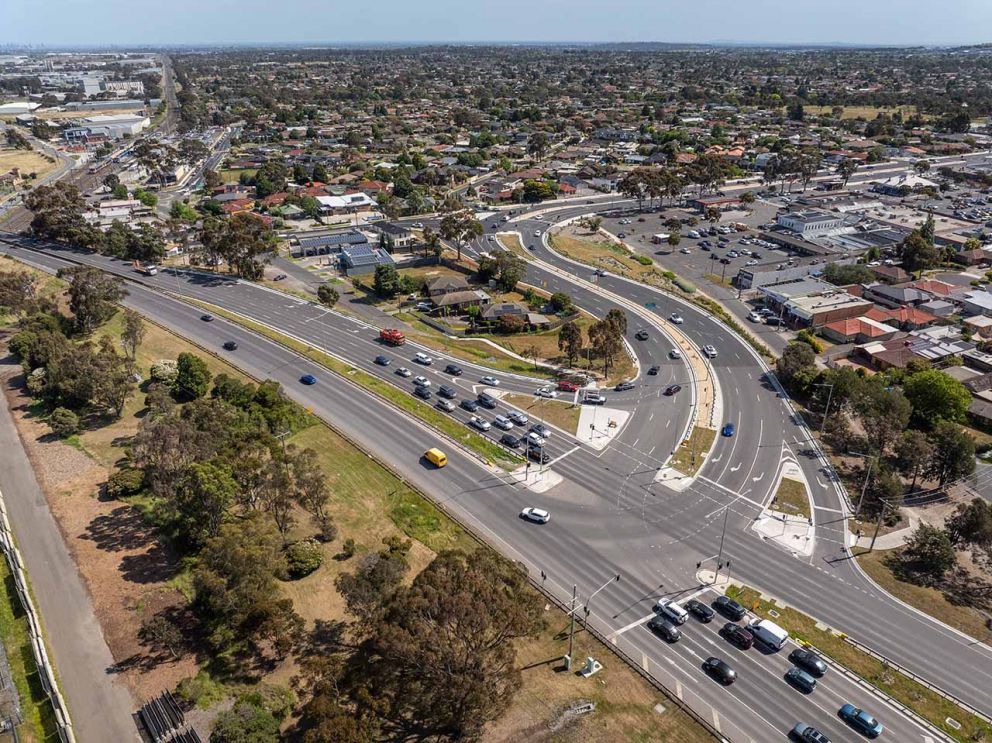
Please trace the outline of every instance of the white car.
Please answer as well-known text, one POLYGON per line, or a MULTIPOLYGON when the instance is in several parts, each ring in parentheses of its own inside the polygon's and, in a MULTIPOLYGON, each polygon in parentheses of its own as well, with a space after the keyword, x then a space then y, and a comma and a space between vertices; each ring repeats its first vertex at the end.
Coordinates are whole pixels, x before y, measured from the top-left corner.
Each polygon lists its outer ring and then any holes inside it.
POLYGON ((433 359, 425 353, 421 352, 417 352, 414 357, 414 361, 423 365, 430 365, 433 363, 433 359))
POLYGON ((758 264, 758 261, 755 259, 751 259, 746 262, 744 265, 748 267, 753 266, 758 264))
POLYGON ((505 431, 511 430, 513 428, 513 424, 510 419, 506 417, 501 415, 496 415, 492 424, 501 429, 505 431))
POLYGON ((714 358, 717 356, 717 352, 714 346, 710 345, 702 346, 703 353, 709 358, 714 358))
POLYGON ((672 313, 669 318, 671 322, 678 325, 683 324, 684 320, 680 314, 676 313, 672 313))
POLYGON ((498 379, 491 375, 487 375, 480 379, 480 383, 490 386, 499 386, 500 383, 498 379))
POLYGON ((409 377, 413 374, 408 368, 404 367, 400 367, 396 369, 395 373, 403 377, 409 377))
POLYGON ((417 376, 412 380, 414 384, 419 387, 423 387, 427 388, 431 386, 431 381, 423 376, 417 376))
POLYGON ((541 447, 546 444, 546 439, 535 432, 532 431, 527 434, 527 439, 529 443, 535 446, 541 447))
POLYGON ((558 396, 558 392, 549 386, 544 387, 540 388, 535 392, 535 396, 553 399, 558 396))
POLYGON ((747 318, 749 321, 758 323, 762 321, 762 315, 757 312, 753 311, 748 314, 747 318))
POLYGON ((546 510, 534 507, 527 507, 522 510, 520 515, 521 517, 534 522, 542 524, 546 524, 550 519, 550 513, 546 510))
POLYGON ((541 230, 535 230, 533 234, 534 234, 535 237, 540 237, 542 233, 541 230))
POLYGON ((688 248, 680 248, 680 253, 687 255, 691 254, 692 251, 688 248))
POLYGON ((471 416, 469 419, 469 424, 481 431, 486 431, 490 430, 491 426, 489 422, 482 418, 478 416, 471 416))
POLYGON ((423 223, 421 222, 416 222, 411 225, 415 229, 423 229, 424 227, 423 223))
POLYGON ((680 350, 672 348, 669 353, 669 357, 672 359, 681 359, 682 357, 680 350))

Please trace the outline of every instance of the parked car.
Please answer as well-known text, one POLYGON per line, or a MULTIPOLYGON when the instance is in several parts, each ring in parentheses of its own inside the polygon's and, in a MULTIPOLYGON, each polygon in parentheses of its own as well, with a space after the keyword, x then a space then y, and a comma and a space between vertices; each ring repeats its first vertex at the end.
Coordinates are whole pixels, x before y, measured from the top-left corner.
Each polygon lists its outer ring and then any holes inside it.
POLYGON ((491 426, 489 422, 482 418, 478 416, 471 416, 469 420, 470 425, 481 431, 486 431, 490 430, 491 426))
POLYGON ((872 738, 878 737, 884 729, 883 725, 867 711, 856 707, 850 703, 846 703, 840 709, 838 713, 841 718, 850 726, 867 737, 872 738))
POLYGON ((672 384, 667 387, 663 393, 667 396, 672 396, 678 393, 682 389, 680 385, 676 384, 672 384))
POLYGON ((811 693, 816 689, 817 680, 805 671, 794 666, 786 672, 785 677, 786 681, 805 693, 811 693))
POLYGON ((459 406, 466 411, 474 413, 479 410, 479 404, 474 400, 466 399, 460 400, 459 406))
POLYGON ((703 668, 710 674, 716 678, 725 685, 729 685, 736 681, 737 675, 733 668, 727 663, 721 659, 714 657, 708 657, 703 664, 703 668))
POLYGON ((376 364, 384 367, 390 365, 391 361, 388 357, 381 355, 375 356, 375 362, 376 364))
POLYGON ((727 640, 743 649, 751 648, 754 642, 754 637, 750 631, 743 627, 733 622, 727 622, 723 627, 720 632, 727 640))
POLYGON ((655 632, 667 641, 671 643, 677 642, 681 637, 681 630, 665 618, 657 614, 649 620, 647 624, 648 628, 655 632))
POLYGON ((538 523, 545 524, 549 522, 550 518, 550 513, 546 510, 534 507, 527 507, 522 510, 520 516, 525 519, 538 523))
POLYGON ((748 314, 747 319, 752 322, 756 322, 757 323, 762 321, 762 315, 753 311, 748 314))
POLYGON ((235 341, 232 340, 224 342, 223 346, 224 350, 233 351, 238 349, 238 345, 235 341))
POLYGON ((460 367, 454 364, 448 364, 445 368, 445 372, 451 375, 456 376, 462 376, 463 371, 460 367))
POLYGON ((726 596, 718 596, 713 602, 713 607, 723 615, 737 622, 746 615, 746 610, 741 604, 726 596))
POLYGON ((480 383, 489 386, 499 386, 500 382, 496 377, 489 375, 480 378, 480 383))
POLYGON ((408 368, 404 367, 400 367, 396 369, 395 374, 396 374, 402 377, 409 377, 413 374, 408 368))
POLYGON ((516 410, 511 410, 507 412, 507 417, 516 424, 522 426, 526 425, 529 421, 528 415, 516 410))
POLYGON ((311 374, 307 374, 300 377, 300 382, 305 385, 313 385, 317 383, 317 378, 311 374))
POLYGON ((790 653, 789 660, 799 667, 815 676, 823 676, 827 670, 827 665, 815 652, 801 648, 797 648, 790 653))
POLYGON ((441 385, 437 391, 439 396, 452 400, 457 396, 457 390, 454 388, 447 385, 441 385))
POLYGON ((701 623, 709 623, 715 615, 714 610, 704 603, 696 599, 689 599, 684 605, 686 610, 698 618, 701 623))

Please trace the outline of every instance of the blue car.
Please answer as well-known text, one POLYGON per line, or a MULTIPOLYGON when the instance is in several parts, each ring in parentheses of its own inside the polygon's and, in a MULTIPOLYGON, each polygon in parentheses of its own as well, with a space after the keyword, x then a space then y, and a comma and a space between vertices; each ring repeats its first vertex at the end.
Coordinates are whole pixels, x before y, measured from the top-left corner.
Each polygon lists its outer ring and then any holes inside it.
POLYGON ((312 385, 316 384, 317 380, 315 376, 310 374, 306 374, 300 378, 300 382, 305 385, 312 385))
POLYGON ((732 437, 735 432, 735 426, 733 422, 729 422, 722 428, 722 435, 726 437, 732 437))
POLYGON ((879 736, 884 729, 881 723, 874 718, 871 714, 848 703, 842 706, 839 711, 839 716, 849 725, 862 734, 870 738, 875 738, 879 736))

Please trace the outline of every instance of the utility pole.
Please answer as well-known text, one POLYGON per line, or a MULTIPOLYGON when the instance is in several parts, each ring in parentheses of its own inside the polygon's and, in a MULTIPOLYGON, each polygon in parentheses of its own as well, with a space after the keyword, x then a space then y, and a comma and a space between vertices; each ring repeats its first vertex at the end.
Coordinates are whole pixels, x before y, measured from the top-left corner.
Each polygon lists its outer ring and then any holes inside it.
POLYGON ((823 436, 825 426, 832 398, 832 394, 834 389, 835 384, 832 383, 828 384, 816 384, 817 387, 829 387, 828 399, 826 404, 820 429, 820 436, 823 436))
POLYGON ((878 455, 871 455, 868 457, 869 463, 866 471, 866 475, 854 516, 857 519, 860 514, 868 485, 872 468, 874 465, 878 455))
POLYGON ((725 515, 721 535, 719 550, 718 550, 716 575, 714 583, 718 580, 720 570, 722 566, 722 555, 730 507, 729 503, 724 509, 724 513, 725 515))
POLYGON ((882 501, 882 505, 876 523, 873 535, 868 551, 872 552, 880 530, 880 526, 886 512, 890 506, 889 501, 882 501))
POLYGON ((571 666, 573 649, 574 632, 575 618, 574 614, 577 588, 577 584, 573 584, 573 590, 570 610, 569 650, 566 656, 566 670, 570 670, 571 666))

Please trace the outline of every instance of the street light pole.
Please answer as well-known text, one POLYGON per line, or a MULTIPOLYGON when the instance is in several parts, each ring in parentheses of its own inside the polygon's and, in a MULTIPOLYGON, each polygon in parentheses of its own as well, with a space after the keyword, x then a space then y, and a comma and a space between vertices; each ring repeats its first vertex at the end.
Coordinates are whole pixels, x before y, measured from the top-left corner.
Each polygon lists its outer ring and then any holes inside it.
POLYGON ((577 584, 573 584, 573 588, 572 599, 570 607, 569 649, 566 658, 566 669, 570 671, 573 651, 574 629, 575 619, 574 614, 577 588, 577 584))
POLYGON ((619 582, 621 578, 620 574, 617 574, 611 578, 589 596, 585 603, 584 610, 585 615, 588 617, 590 611, 589 606, 593 598, 601 591, 614 582, 619 582))
POLYGON ((829 387, 828 399, 826 404, 820 429, 820 436, 823 436, 826 421, 828 416, 834 388, 835 384, 831 383, 829 384, 816 384, 817 387, 829 387))
POLYGON ((730 507, 729 503, 724 509, 724 519, 717 559, 717 570, 716 570, 714 583, 716 583, 718 579, 720 570, 722 566, 722 555, 730 507))

